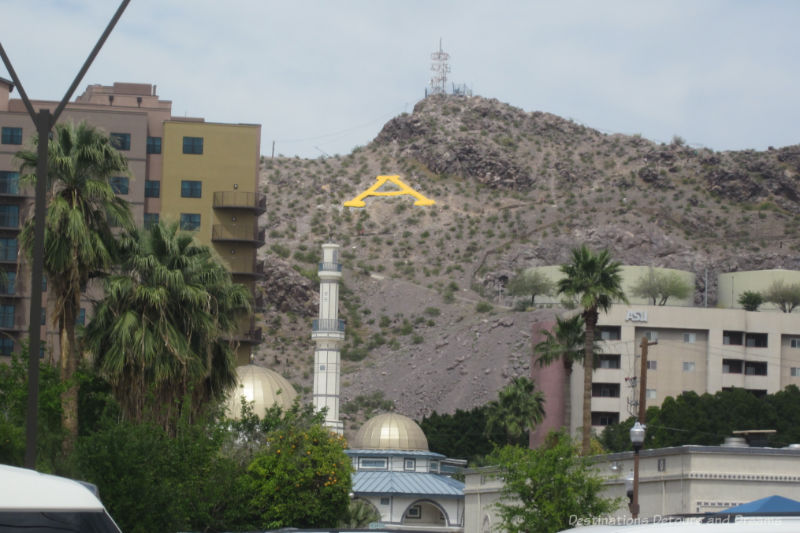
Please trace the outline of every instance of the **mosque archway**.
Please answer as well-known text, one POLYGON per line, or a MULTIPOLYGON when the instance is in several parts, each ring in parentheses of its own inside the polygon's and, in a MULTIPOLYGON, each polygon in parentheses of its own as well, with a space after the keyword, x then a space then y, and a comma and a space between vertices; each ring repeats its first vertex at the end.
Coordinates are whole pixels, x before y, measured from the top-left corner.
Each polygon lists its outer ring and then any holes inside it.
POLYGON ((436 503, 430 500, 418 500, 408 506, 403 514, 402 524, 407 525, 432 526, 446 526, 449 522, 447 515, 444 509, 436 503))

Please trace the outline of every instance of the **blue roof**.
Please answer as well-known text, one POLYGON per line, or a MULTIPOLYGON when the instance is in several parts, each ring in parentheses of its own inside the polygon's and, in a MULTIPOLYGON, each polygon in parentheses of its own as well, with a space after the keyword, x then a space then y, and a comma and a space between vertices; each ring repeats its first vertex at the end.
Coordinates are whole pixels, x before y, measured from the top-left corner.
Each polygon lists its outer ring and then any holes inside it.
POLYGON ((730 508, 721 512, 726 513, 772 513, 795 512, 800 512, 800 502, 777 495, 767 497, 730 508))
POLYGON ((442 496, 463 497, 464 483, 443 475, 427 473, 379 471, 360 471, 353 474, 353 494, 401 494, 417 496, 442 496))

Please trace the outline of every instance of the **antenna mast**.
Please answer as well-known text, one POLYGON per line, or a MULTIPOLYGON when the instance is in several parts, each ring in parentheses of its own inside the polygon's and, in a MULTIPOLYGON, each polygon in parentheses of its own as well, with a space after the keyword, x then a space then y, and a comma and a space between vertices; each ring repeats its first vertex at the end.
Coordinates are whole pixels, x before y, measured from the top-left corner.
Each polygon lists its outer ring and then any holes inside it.
POLYGON ((432 63, 431 70, 435 73, 430 82, 431 85, 430 94, 446 94, 446 89, 447 75, 450 71, 450 68, 448 64, 449 54, 443 51, 441 38, 440 37, 439 50, 431 54, 432 63))

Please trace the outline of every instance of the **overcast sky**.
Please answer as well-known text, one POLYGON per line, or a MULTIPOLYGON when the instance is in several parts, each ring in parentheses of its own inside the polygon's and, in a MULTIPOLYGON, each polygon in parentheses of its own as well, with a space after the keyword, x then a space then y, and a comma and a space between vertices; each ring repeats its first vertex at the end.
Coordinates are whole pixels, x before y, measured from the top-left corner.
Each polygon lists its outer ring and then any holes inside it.
MULTIPOLYGON (((262 124, 262 152, 268 156, 274 139, 277 153, 307 157, 348 152, 371 141, 387 120, 414 107, 431 80, 431 55, 441 40, 450 57, 450 81, 468 85, 476 95, 495 98, 528 111, 548 111, 609 133, 639 133, 652 140, 668 142, 676 134, 690 143, 719 150, 775 147, 800 143, 800 1, 633 0, 609 1, 339 0, 133 0, 80 86, 126 81, 157 84, 159 97, 173 102, 173 115, 202 116, 208 121, 258 123, 262 124)), ((31 98, 60 99, 119 4, 119 0, 0 0, 0 40, 31 98)), ((0 77, 11 78, 1 63, 0 77)))

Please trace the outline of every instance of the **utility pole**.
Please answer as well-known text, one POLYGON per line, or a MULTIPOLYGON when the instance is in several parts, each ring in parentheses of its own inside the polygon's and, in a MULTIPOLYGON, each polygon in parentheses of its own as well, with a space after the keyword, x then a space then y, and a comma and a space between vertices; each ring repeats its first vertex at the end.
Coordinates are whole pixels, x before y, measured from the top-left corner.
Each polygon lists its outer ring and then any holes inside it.
POLYGON ((646 336, 643 336, 640 343, 641 353, 641 365, 639 383, 640 388, 639 393, 639 410, 636 424, 631 431, 631 436, 634 443, 634 468, 633 491, 631 505, 631 512, 632 518, 637 519, 639 514, 639 500, 638 496, 639 490, 639 451, 643 443, 645 429, 646 407, 647 367, 648 346, 658 342, 649 342, 646 336), (636 439, 633 438, 636 432, 636 439))
POLYGON ((35 110, 22 85, 4 49, 0 43, 0 56, 14 83, 37 131, 38 144, 34 212, 34 231, 33 260, 31 278, 31 302, 29 320, 28 396, 26 418, 26 447, 24 464, 26 468, 35 469, 38 414, 39 372, 39 357, 41 342, 41 330, 40 325, 41 311, 45 222, 46 210, 45 199, 47 187, 49 136, 52 128, 63 111, 72 95, 83 78, 127 6, 130 0, 122 0, 119 7, 62 99, 53 113, 48 109, 35 110))

